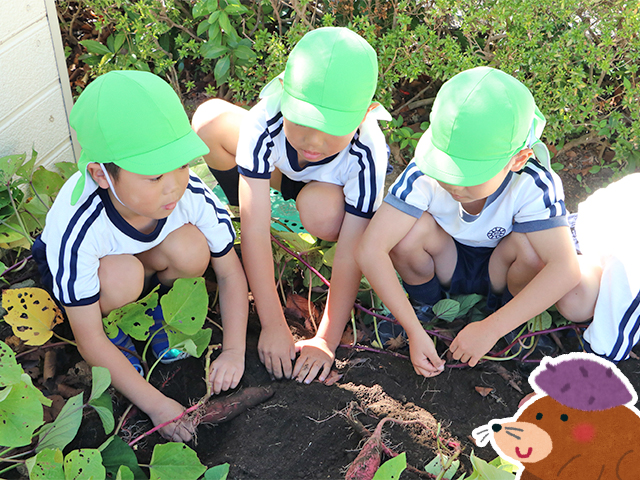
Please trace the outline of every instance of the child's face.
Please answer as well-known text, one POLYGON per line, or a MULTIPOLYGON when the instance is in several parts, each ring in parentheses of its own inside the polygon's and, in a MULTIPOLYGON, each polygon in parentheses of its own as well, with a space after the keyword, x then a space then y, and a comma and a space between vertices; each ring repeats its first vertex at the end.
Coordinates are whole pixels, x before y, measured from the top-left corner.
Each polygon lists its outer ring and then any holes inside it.
POLYGON ((290 121, 285 118, 283 121, 284 134, 289 142, 298 153, 298 159, 312 163, 317 162, 336 154, 345 149, 351 141, 357 129, 347 135, 339 136, 330 135, 319 130, 299 125, 290 121))
POLYGON ((478 185, 464 187, 452 185, 439 181, 438 184, 451 195, 453 199, 460 203, 465 204, 484 199, 488 197, 496 191, 500 187, 511 168, 513 162, 511 162, 495 176, 488 181, 478 185))
POLYGON ((119 212, 126 218, 133 216, 139 216, 157 220, 168 217, 184 193, 188 184, 189 174, 188 164, 180 168, 161 175, 140 175, 121 169, 114 185, 117 195, 124 205, 114 199, 114 204, 119 211, 124 207, 125 211, 119 212))

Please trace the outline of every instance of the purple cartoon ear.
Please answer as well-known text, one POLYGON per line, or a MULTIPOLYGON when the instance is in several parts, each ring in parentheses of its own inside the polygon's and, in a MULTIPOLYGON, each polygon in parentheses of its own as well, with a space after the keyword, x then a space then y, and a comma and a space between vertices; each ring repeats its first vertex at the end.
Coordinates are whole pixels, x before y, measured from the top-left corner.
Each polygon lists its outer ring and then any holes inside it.
POLYGON ((582 357, 562 360, 562 355, 556 363, 547 362, 529 379, 532 384, 536 384, 538 388, 563 405, 585 411, 603 410, 627 404, 633 400, 636 393, 629 390, 626 383, 617 375, 621 375, 613 365, 609 366, 598 361, 582 357))

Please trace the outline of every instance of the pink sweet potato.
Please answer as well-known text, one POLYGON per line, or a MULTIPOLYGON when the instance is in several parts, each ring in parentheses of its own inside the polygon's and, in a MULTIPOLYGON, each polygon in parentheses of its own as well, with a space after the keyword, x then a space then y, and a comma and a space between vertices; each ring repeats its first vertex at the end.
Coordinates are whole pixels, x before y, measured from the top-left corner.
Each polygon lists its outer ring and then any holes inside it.
POLYGON ((350 466, 345 476, 345 480, 371 480, 374 476, 380 465, 382 448, 381 431, 376 430, 366 441, 359 454, 350 466))
POLYGON ((227 422, 234 418, 246 410, 263 402, 272 397, 275 391, 270 387, 251 387, 243 389, 239 392, 229 396, 208 401, 204 406, 202 413, 197 420, 197 424, 202 423, 210 423, 214 424, 227 422))

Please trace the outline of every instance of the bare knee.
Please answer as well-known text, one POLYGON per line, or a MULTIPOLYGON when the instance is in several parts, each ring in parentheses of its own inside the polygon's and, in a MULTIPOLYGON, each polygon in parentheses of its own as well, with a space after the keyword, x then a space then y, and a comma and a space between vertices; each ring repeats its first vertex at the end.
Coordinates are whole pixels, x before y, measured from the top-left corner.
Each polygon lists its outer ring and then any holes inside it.
POLYGON ((111 311, 137 300, 141 294, 144 284, 144 266, 134 255, 110 255, 100 259, 100 265, 98 270, 98 274, 100 283, 100 305, 103 315, 107 315, 111 311))
POLYGON ((203 275, 210 261, 210 250, 206 239, 203 233, 195 226, 191 224, 186 224, 178 230, 172 233, 165 241, 168 241, 166 248, 168 259, 168 269, 174 272, 170 277, 179 278, 191 278, 198 277, 203 275), (175 233, 177 234, 172 238, 168 238, 175 233))
POLYGON ((583 257, 579 256, 580 261, 581 279, 578 285, 559 300, 556 304, 557 309, 564 318, 573 322, 584 322, 592 318, 594 314, 596 302, 598 297, 602 272, 602 267, 596 262, 591 262, 583 257))
POLYGON ((341 186, 319 182, 311 182, 300 191, 296 200, 296 205, 300 215, 301 221, 304 227, 310 234, 327 241, 337 241, 340 233, 345 213, 345 203, 343 190, 341 186))
POLYGON ((515 295, 525 287, 544 267, 544 263, 538 255, 525 234, 516 232, 513 232, 504 239, 499 244, 491 258, 489 266, 489 270, 492 286, 497 291, 501 291, 508 286, 509 291, 515 295))
POLYGON ((210 149, 210 153, 204 156, 207 163, 210 167, 221 170, 227 170, 235 167, 235 157, 240 125, 247 111, 222 99, 212 99, 205 102, 198 107, 192 118, 192 128, 210 149))

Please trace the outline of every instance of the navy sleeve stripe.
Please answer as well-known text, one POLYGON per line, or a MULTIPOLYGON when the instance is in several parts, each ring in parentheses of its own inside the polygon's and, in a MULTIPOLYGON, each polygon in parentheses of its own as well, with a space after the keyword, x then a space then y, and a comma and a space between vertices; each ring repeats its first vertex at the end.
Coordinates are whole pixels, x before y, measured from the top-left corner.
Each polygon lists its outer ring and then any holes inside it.
POLYGON ((238 172, 245 177, 263 179, 270 179, 271 175, 269 172, 265 173, 257 173, 253 171, 244 168, 240 166, 238 166, 238 172))
POLYGON ((542 190, 542 194, 545 207, 549 209, 551 217, 557 216, 566 215, 566 208, 563 200, 558 198, 558 194, 556 189, 556 185, 550 172, 535 159, 530 159, 528 164, 524 168, 522 172, 526 173, 532 177, 536 185, 542 190), (558 210, 558 204, 560 207, 558 210))
POLYGON ((233 227, 230 219, 227 213, 224 209, 217 206, 211 195, 204 186, 199 187, 189 182, 188 188, 192 193, 202 195, 204 196, 206 203, 212 206, 216 216, 218 222, 226 225, 229 231, 231 238, 235 238, 235 231, 233 227))
POLYGON ((638 309, 640 305, 640 291, 634 299, 622 318, 618 328, 618 337, 610 355, 610 357, 618 360, 622 360, 626 358, 633 347, 638 341, 638 331, 640 328, 640 315, 638 315, 638 309), (626 339, 627 344, 622 355, 620 355, 620 351, 626 339), (635 312, 635 319, 632 323, 632 318, 635 312))
POLYGON ((257 174, 265 174, 269 172, 269 161, 274 144, 273 140, 281 131, 283 127, 281 112, 278 112, 275 116, 267 121, 267 127, 260 135, 253 151, 253 171, 257 174))
POLYGON ((373 211, 371 212, 364 212, 348 204, 345 205, 345 210, 346 212, 359 217, 370 219, 373 217, 374 213, 373 211))
POLYGON ((68 289, 70 298, 70 302, 75 303, 79 300, 75 297, 74 287, 77 277, 77 268, 78 250, 88 231, 91 226, 99 216, 102 210, 103 204, 100 204, 100 207, 95 209, 95 210, 84 223, 80 229, 76 239, 73 244, 71 250, 71 255, 70 272, 68 282, 68 289))
POLYGON ((375 163, 371 149, 356 138, 352 145, 349 153, 357 157, 360 168, 358 175, 359 192, 357 204, 355 208, 361 212, 368 214, 374 210, 377 193, 377 187, 375 163))
MULTIPOLYGON (((68 263, 77 262, 77 259, 70 258, 67 260, 67 256, 65 253, 70 236, 84 214, 85 215, 91 209, 94 201, 98 195, 97 189, 78 209, 71 219, 62 237, 58 257, 58 266, 55 279, 55 283, 59 291, 59 299, 63 304, 67 303, 71 300, 65 296, 65 292, 63 288, 63 277, 65 270, 65 260, 70 262, 68 263)), ((103 207, 102 202, 93 207, 99 213, 103 207)), ((75 296, 70 291, 69 294, 75 296)))
POLYGON ((218 258, 222 257, 228 253, 233 247, 234 246, 234 242, 232 240, 221 252, 215 253, 211 253, 211 257, 218 258))
POLYGON ((400 177, 393 186, 390 191, 391 194, 404 201, 413 189, 413 183, 424 174, 417 168, 412 161, 405 169, 400 176, 400 177))

